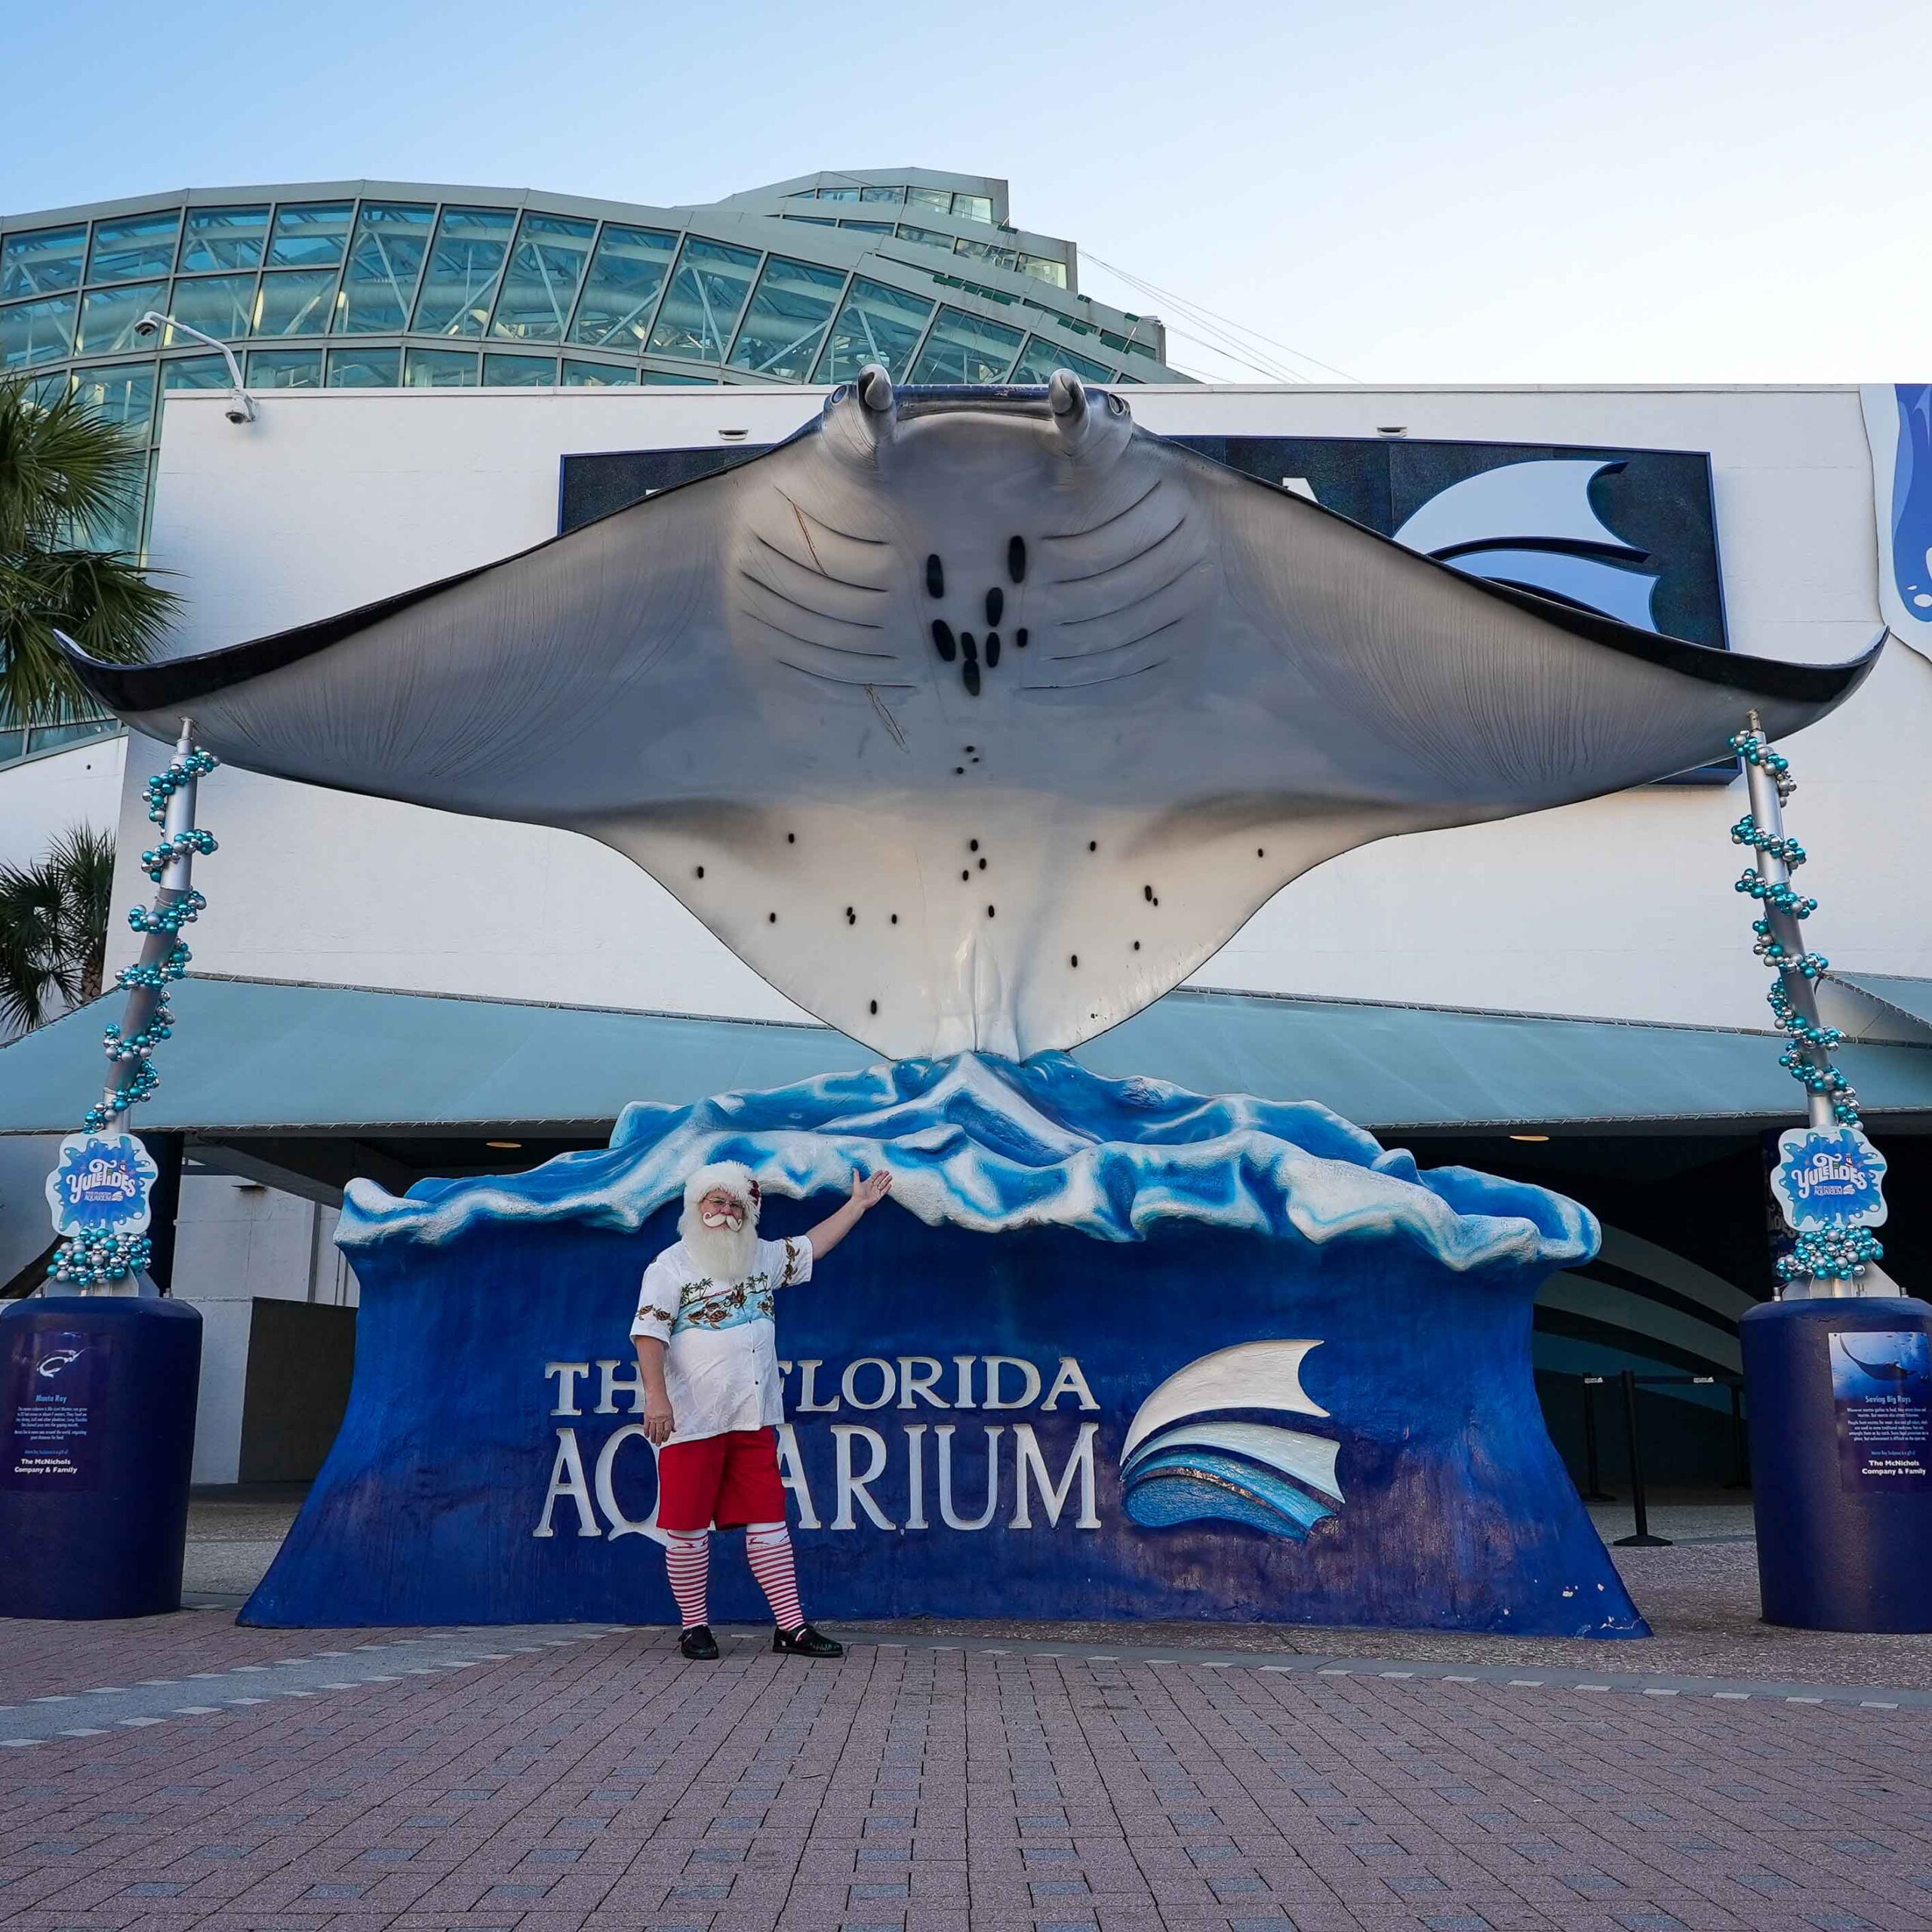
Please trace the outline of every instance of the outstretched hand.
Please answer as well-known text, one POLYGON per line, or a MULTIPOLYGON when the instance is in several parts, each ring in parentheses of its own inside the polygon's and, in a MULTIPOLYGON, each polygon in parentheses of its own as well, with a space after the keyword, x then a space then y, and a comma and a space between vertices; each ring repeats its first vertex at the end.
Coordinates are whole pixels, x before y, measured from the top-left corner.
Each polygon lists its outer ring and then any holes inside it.
POLYGON ((893 1177, 889 1170, 882 1168, 863 1177, 854 1170, 851 1189, 848 1201, 832 1214, 809 1231, 808 1236, 815 1260, 822 1260, 848 1233, 862 1217, 891 1190, 893 1177))

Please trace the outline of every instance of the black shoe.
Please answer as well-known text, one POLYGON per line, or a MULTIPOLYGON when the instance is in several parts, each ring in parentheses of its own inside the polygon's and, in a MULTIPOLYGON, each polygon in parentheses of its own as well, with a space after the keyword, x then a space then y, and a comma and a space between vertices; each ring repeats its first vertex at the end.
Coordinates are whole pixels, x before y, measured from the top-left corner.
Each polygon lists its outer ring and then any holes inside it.
POLYGON ((808 1623, 790 1632, 774 1629, 772 1649, 776 1654, 817 1658, 838 1658, 844 1654, 844 1645, 821 1634, 808 1623))
POLYGON ((719 1647, 709 1625, 705 1624, 685 1629, 681 1634, 678 1647, 685 1659, 696 1660, 716 1660, 720 1656, 719 1647))

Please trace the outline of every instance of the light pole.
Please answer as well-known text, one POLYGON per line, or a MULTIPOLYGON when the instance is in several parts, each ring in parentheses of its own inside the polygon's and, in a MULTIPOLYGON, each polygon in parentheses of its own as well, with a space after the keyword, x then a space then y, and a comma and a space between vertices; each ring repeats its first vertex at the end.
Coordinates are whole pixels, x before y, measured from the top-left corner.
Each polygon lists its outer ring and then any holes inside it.
POLYGON ((216 350, 223 357, 229 375, 232 392, 230 401, 225 412, 228 420, 238 425, 254 422, 256 414, 254 402, 245 386, 239 362, 231 347, 226 343, 164 313, 151 310, 144 313, 134 326, 137 335, 151 336, 164 327, 216 350))

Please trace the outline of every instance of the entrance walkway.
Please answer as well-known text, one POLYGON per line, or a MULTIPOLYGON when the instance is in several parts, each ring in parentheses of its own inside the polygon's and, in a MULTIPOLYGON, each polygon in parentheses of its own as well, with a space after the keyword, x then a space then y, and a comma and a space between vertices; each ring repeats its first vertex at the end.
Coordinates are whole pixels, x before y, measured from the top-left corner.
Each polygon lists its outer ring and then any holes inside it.
MULTIPOLYGON (((0 1623, 0 1926, 8 1932, 371 1931, 691 1932, 1483 1932, 1932 1929, 1932 1638, 1850 1639, 1770 1630, 1756 1622, 1752 1549, 1716 1503, 1653 1524, 1717 1540, 1618 1554, 1660 1635, 1652 1643, 1592 1644, 1232 1626, 904 1626, 859 1633, 842 1663, 773 1658, 761 1632, 728 1635, 720 1664, 685 1665, 661 1630, 588 1629, 275 1632, 238 1629, 225 1606, 128 1624, 0 1623)), ((240 1544, 274 1544, 274 1498, 197 1507, 204 1582, 226 1564, 233 1598, 240 1544)))

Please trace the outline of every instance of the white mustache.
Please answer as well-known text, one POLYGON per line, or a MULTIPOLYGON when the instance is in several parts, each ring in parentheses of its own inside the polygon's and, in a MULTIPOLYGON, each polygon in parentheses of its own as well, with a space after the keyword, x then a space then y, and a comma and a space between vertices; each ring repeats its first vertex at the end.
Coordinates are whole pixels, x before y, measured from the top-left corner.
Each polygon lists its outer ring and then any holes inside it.
POLYGON ((745 1219, 742 1214, 734 1214, 712 1211, 700 1214, 703 1226, 709 1229, 724 1229, 735 1232, 740 1229, 745 1219))

